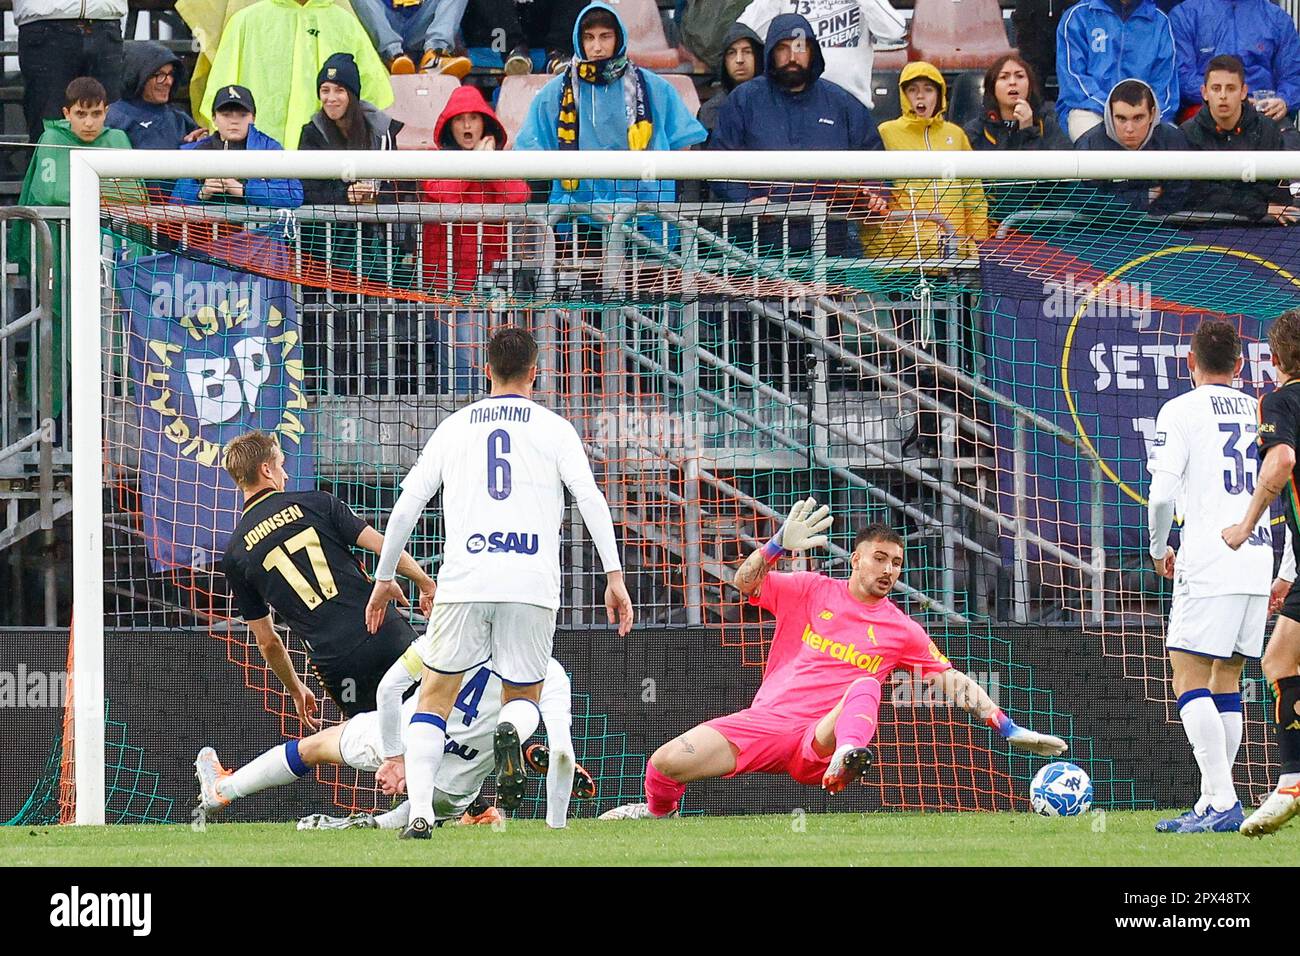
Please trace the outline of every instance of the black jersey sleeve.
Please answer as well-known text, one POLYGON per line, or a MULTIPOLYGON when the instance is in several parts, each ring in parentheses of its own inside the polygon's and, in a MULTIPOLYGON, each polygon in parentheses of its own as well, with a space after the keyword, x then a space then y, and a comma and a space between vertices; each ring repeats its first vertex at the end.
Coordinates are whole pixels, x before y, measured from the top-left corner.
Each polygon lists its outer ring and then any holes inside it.
POLYGON ((270 614, 270 609, 261 594, 247 581, 237 563, 227 556, 223 559, 222 567, 236 608, 245 621, 260 620, 270 614))
POLYGON ((369 523, 360 517, 343 501, 335 496, 322 493, 327 499, 328 514, 330 520, 343 542, 350 546, 354 546, 362 532, 368 527, 369 523))
POLYGON ((1279 388, 1263 396, 1259 406, 1260 423, 1258 429, 1258 440, 1261 451, 1265 451, 1276 445, 1287 445, 1294 449, 1297 447, 1297 433, 1300 429, 1300 396, 1297 396, 1295 388, 1279 388))

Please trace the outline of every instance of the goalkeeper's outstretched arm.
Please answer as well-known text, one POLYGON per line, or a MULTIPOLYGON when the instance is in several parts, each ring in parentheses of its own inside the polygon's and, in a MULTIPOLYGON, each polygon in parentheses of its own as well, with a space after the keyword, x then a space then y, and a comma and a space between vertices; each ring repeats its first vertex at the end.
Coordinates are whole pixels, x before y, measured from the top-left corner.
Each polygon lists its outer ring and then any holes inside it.
POLYGON ((732 582, 745 597, 756 592, 772 566, 781 558, 791 553, 823 546, 829 541, 826 533, 834 522, 828 505, 819 506, 813 497, 796 503, 775 536, 763 546, 751 553, 735 574, 732 582))
POLYGON ((942 691, 944 699, 952 702, 1000 733, 1012 746, 1032 752, 1040 756, 1059 756, 1067 751, 1067 744, 1058 737, 1033 731, 1016 725, 994 702, 980 685, 962 672, 954 668, 928 675, 927 680, 942 691))

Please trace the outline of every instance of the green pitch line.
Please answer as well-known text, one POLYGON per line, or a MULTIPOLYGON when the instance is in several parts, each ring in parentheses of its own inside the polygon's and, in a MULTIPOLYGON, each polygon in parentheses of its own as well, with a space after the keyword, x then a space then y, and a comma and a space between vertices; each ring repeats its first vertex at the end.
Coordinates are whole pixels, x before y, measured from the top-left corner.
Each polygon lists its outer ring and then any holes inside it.
POLYGON ((1273 837, 1251 840, 1234 834, 1163 837, 1152 830, 1159 812, 1115 812, 1076 819, 1046 819, 1027 814, 809 814, 621 822, 574 820, 566 831, 553 832, 537 821, 512 822, 499 832, 489 827, 443 828, 429 842, 405 843, 390 831, 297 832, 292 824, 209 824, 205 832, 194 832, 187 826, 164 825, 91 828, 17 827, 0 830, 0 865, 132 866, 311 865, 761 865, 1004 865, 1171 866, 1293 865, 1300 856, 1300 826, 1293 825, 1273 837))

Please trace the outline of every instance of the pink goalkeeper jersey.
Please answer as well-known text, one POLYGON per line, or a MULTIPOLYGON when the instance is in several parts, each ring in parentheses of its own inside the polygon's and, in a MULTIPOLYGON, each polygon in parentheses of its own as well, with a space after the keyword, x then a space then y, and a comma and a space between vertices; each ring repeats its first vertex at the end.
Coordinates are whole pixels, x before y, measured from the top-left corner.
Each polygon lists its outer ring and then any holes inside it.
POLYGON ((952 666, 923 629, 887 598, 870 607, 850 596, 847 581, 809 572, 769 573, 749 602, 776 614, 776 629, 761 685, 751 706, 791 720, 817 721, 837 705, 848 685, 862 676, 874 676, 883 685, 895 667, 915 668, 923 675, 947 670, 952 666))

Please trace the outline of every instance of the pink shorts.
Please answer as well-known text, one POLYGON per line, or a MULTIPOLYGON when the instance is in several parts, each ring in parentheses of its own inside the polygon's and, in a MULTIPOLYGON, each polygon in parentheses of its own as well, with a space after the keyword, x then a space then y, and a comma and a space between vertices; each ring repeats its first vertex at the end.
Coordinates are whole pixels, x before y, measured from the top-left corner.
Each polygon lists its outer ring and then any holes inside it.
POLYGON ((730 777, 747 773, 787 774, 799 783, 810 785, 819 784, 830 762, 830 755, 821 757, 813 750, 817 721, 792 727, 790 720, 767 711, 748 708, 704 723, 719 732, 737 749, 735 770, 725 776, 730 777))

